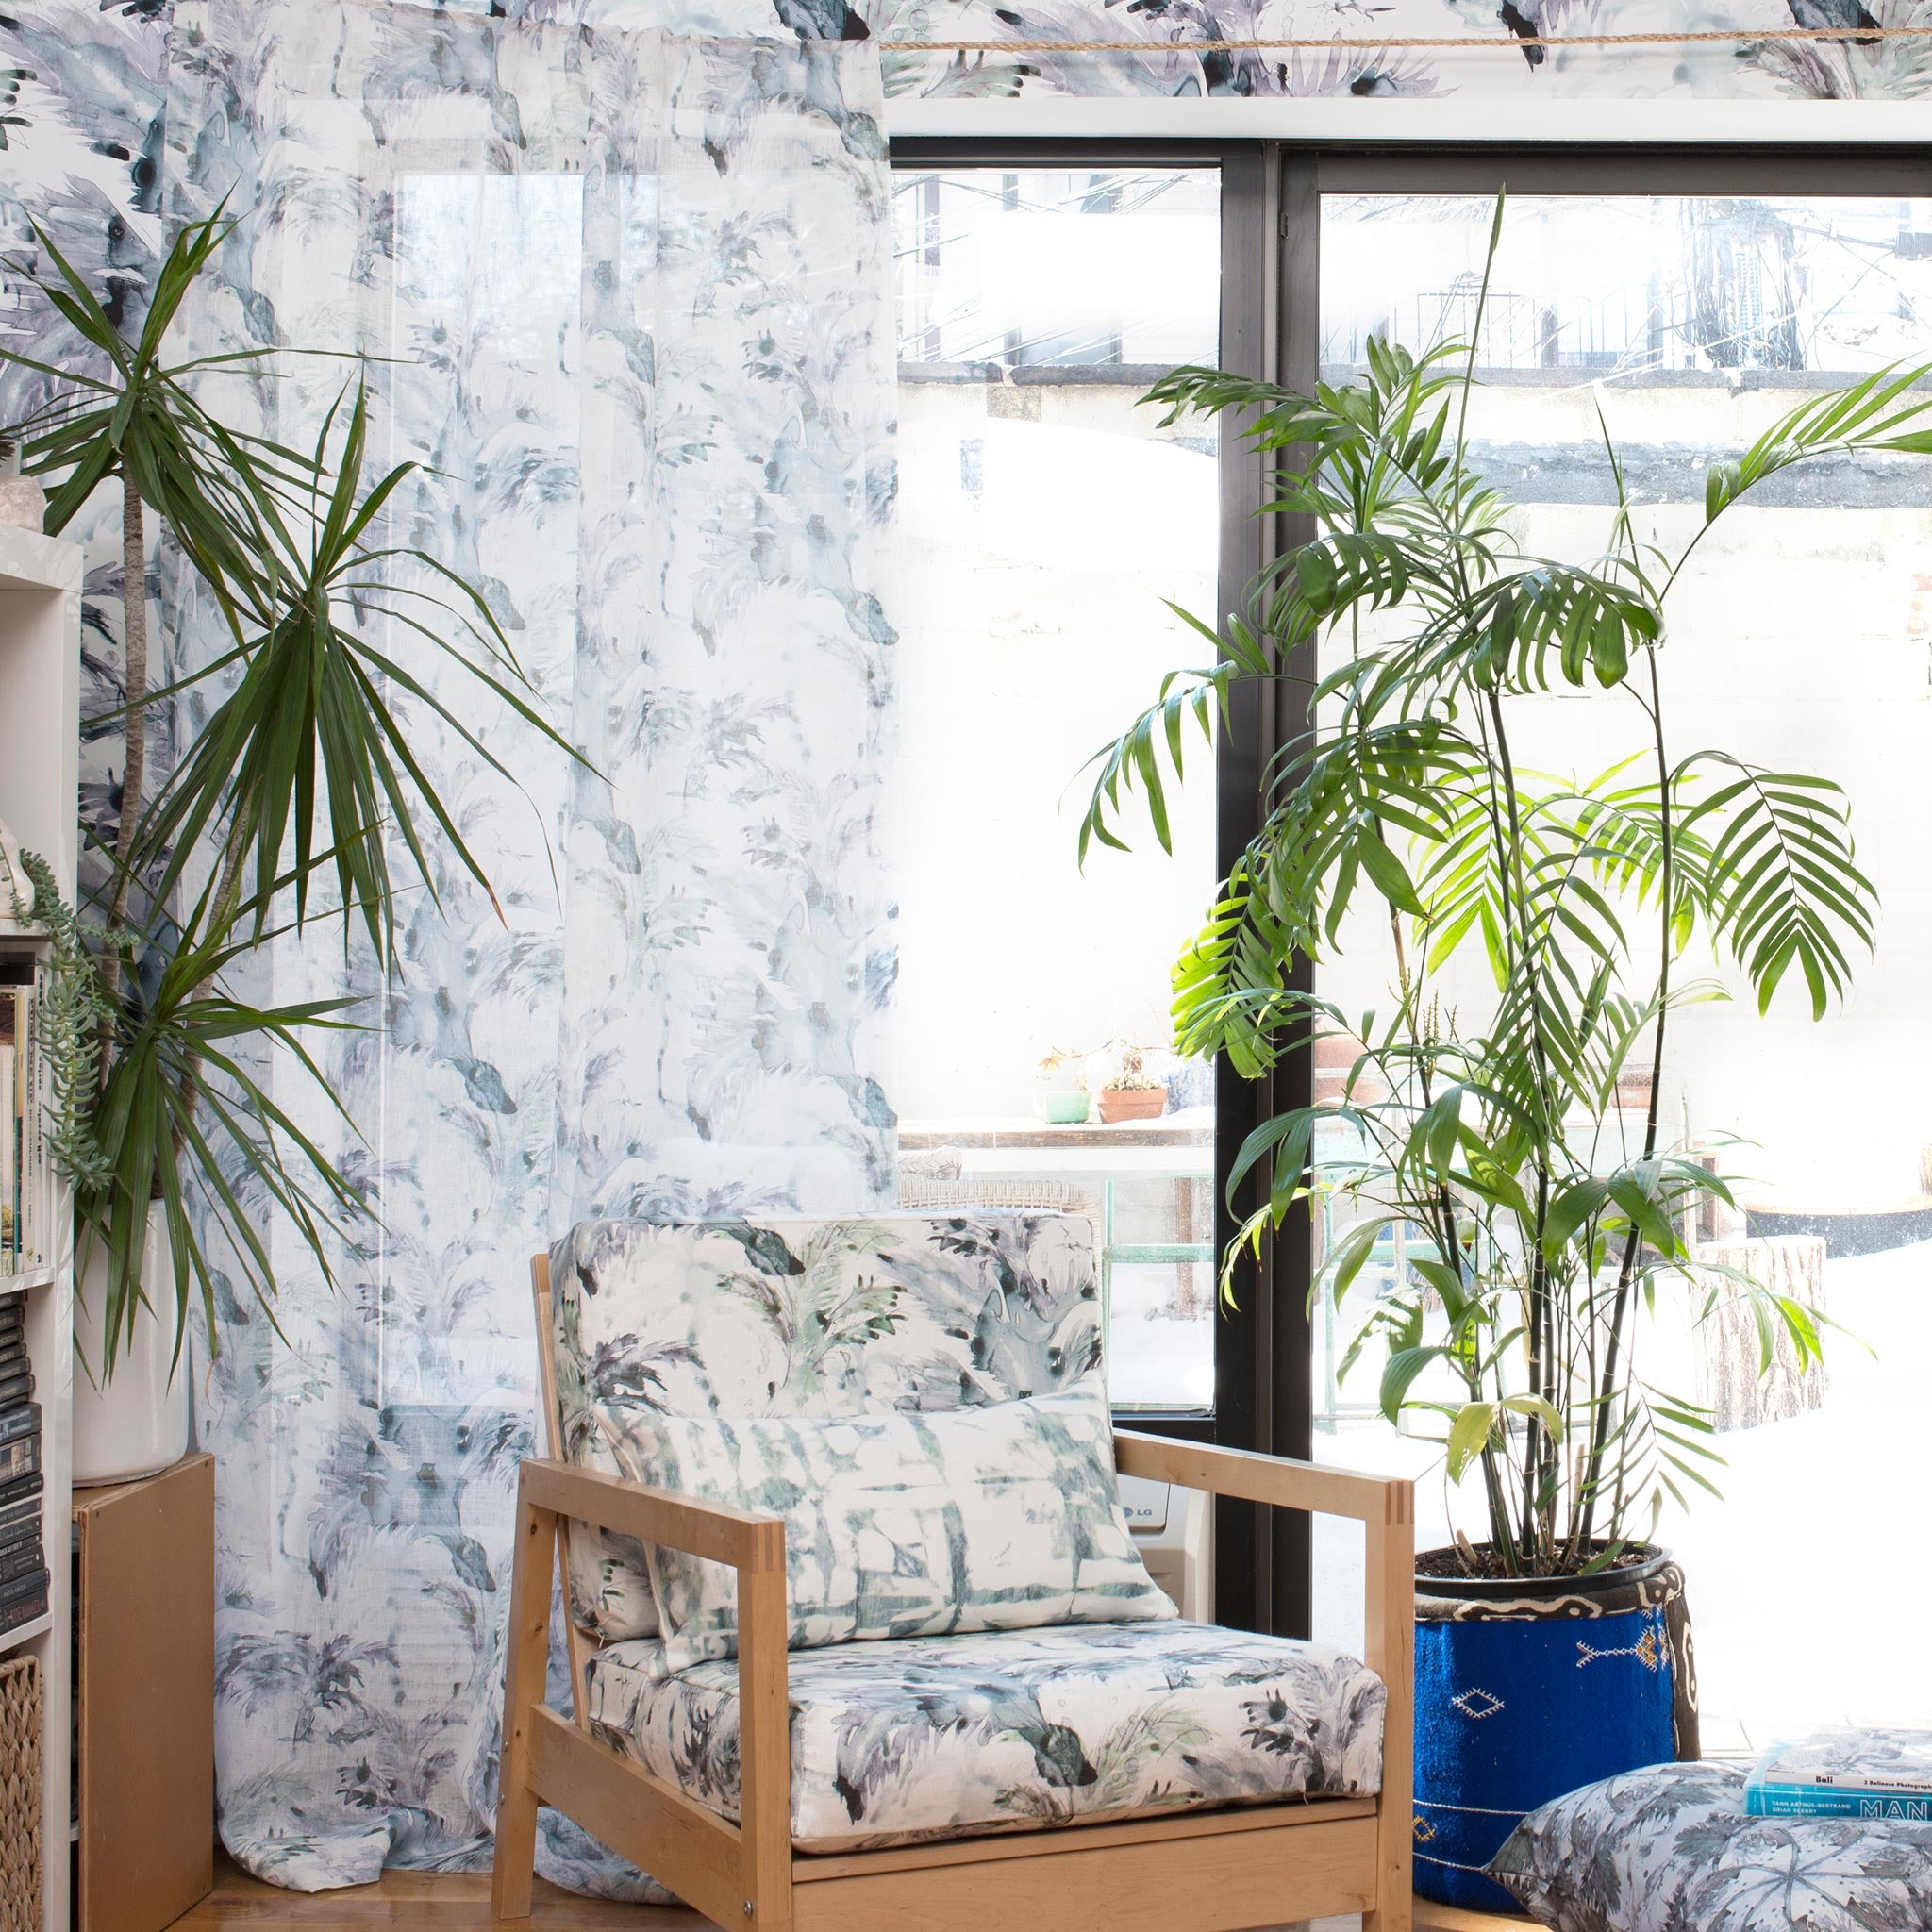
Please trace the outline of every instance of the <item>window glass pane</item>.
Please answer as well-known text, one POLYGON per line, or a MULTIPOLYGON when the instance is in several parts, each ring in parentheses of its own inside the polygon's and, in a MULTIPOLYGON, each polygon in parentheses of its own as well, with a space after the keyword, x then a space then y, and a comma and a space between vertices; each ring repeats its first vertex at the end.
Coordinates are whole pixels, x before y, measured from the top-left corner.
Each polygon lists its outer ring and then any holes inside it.
MULTIPOLYGON (((1898 1534, 1899 1481, 1932 1447, 1920 1381, 1932 1329, 1932 1153, 1922 1096, 1932 1066, 1932 903, 1916 849, 1932 741, 1932 468, 1907 458, 1833 458, 1787 471, 1717 524, 1673 591, 1659 668, 1673 755, 1712 745, 1774 770, 1818 773, 1846 789, 1860 864, 1883 901, 1875 954, 1851 947, 1851 995, 1815 1024, 1800 987, 1784 989, 1765 1019, 1730 962, 1694 952, 1682 970, 1728 994, 1674 1016, 1658 1104, 1661 1145, 1717 1159, 1739 1179, 1739 1208, 1700 1216, 1702 1253, 1822 1304, 1856 1338, 1830 1337, 1825 1374, 1757 1383, 1756 1332, 1728 1315, 1693 1324, 1688 1296, 1667 1294, 1642 1342, 1644 1374, 1713 1412, 1724 1500, 1668 1507, 1658 1536, 1688 1567, 1707 1749, 1744 1751, 1794 1725, 1894 1721, 1898 1659, 1919 1654, 1918 1607, 1932 1583, 1932 1544, 1898 1534), (1792 1668, 1788 1630, 1763 1614, 1765 1579, 1796 1553, 1831 1641, 1792 1668), (1882 1552, 1887 1589, 1872 1590, 1874 1552, 1882 1552)), ((1924 349, 1932 293, 1932 201, 1534 197, 1510 200, 1476 360, 1483 384, 1468 412, 1475 464, 1520 509, 1510 527, 1529 552, 1588 564, 1607 550, 1616 488, 1597 412, 1621 448, 1639 533, 1676 556, 1704 523, 1705 471, 1819 391, 1924 349)), ((1493 207, 1485 197, 1331 196, 1323 214, 1324 374, 1345 379, 1374 333, 1415 346, 1471 326, 1493 207)), ((1485 1534, 1477 1485, 1448 1494, 1436 1448, 1397 1436, 1374 1414, 1381 1347, 1338 1383, 1340 1358, 1359 1319, 1410 1264, 1412 1229, 1379 1241, 1341 1326, 1318 1329, 1314 1367, 1319 1454, 1345 1464, 1406 1469, 1420 1477, 1421 1540, 1485 1534)), ((1548 774, 1591 775, 1643 747, 1649 725, 1634 699, 1559 693, 1510 701, 1519 762, 1548 774)), ((1350 1013, 1386 1007, 1397 970, 1388 923, 1362 911, 1320 988, 1350 1013)), ((1446 969, 1437 989, 1466 1032, 1495 993, 1479 953, 1446 969)), ((1609 1139, 1639 1149, 1650 1098, 1648 1075, 1626 1082, 1609 1139)), ((1317 1572, 1324 1628, 1348 1631, 1350 1577, 1317 1572)), ((1351 1211, 1337 1198, 1317 1213, 1317 1241, 1339 1240, 1351 1211)), ((1319 1074, 1330 1092, 1347 1081, 1347 1049, 1331 1045, 1319 1074)))
POLYGON ((901 585, 898 599, 902 807, 898 1077, 902 1204, 1034 1203, 1091 1212, 1102 1245, 1103 1287, 1118 1317, 1108 1349, 1113 1393, 1122 1404, 1201 1406, 1211 1394, 1212 1068, 1174 1058, 1168 1011, 1171 963, 1208 907, 1215 879, 1212 749, 1201 741, 1174 815, 1172 858, 1147 834, 1130 854, 1098 851, 1081 872, 1075 840, 1090 787, 1081 766, 1157 695, 1161 675, 1207 648, 1163 603, 1212 613, 1218 549, 1217 443, 1198 422, 1164 427, 1139 396, 1171 366, 1217 358, 1220 232, 1218 175, 1205 169, 903 173, 895 178, 900 277, 901 585))

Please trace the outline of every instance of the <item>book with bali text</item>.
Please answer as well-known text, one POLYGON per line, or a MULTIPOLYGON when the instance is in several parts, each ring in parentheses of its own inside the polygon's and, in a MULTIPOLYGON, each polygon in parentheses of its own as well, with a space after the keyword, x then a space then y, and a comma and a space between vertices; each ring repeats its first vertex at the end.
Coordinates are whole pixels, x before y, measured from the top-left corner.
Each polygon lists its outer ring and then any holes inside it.
POLYGON ((1758 1759, 1746 1784, 1746 1810, 1753 1816, 1843 1817, 1932 1824, 1932 1731, 1888 1729, 1824 1730, 1773 1744, 1758 1759))

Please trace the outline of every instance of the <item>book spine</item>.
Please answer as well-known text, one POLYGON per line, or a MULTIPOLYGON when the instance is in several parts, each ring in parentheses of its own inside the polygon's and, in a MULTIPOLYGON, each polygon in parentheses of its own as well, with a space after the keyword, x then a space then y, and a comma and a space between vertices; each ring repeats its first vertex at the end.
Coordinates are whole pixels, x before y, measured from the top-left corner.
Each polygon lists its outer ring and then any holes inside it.
POLYGON ((12 994, 14 1052, 13 1134, 14 1219, 16 1268, 25 1269, 32 1264, 26 1219, 29 1204, 26 1178, 27 1138, 25 1126, 32 1115, 28 1034, 30 998, 25 988, 15 988, 12 994))
POLYGON ((27 1059, 27 1077, 22 1108, 25 1247, 33 1267, 40 1268, 51 1260, 53 1250, 50 1239, 51 1180, 47 1164, 44 1097, 45 1061, 42 1026, 47 969, 43 965, 36 971, 35 984, 24 994, 26 1008, 24 1023, 27 1059))
POLYGON ((60 1252, 57 1182, 52 1147, 52 1077, 45 1035, 46 1015, 49 1009, 53 970, 51 962, 43 962, 37 981, 36 999, 36 1033, 39 1042, 40 1086, 36 1089, 35 1135, 41 1178, 41 1203, 43 1219, 42 1264, 52 1267, 60 1252))
POLYGON ((25 1502, 37 1500, 44 1493, 44 1480, 39 1473, 30 1473, 24 1476, 6 1481, 0 1481, 0 1510, 16 1507, 25 1502))
POLYGON ((9 1275, 18 1272, 19 1241, 15 1091, 18 1074, 18 1044, 11 1035, 14 999, 11 988, 0 991, 7 1009, 3 1017, 8 1039, 0 1040, 0 1272, 9 1275))
POLYGON ((13 1019, 13 1038, 19 1041, 19 1089, 14 1131, 19 1137, 19 1265, 31 1268, 41 1266, 41 1231, 33 1195, 33 1118, 40 1110, 33 1102, 33 987, 25 985, 12 997, 17 1010, 13 1019))
POLYGON ((21 1045, 24 1077, 19 1099, 19 1132, 21 1140, 23 1266, 38 1268, 42 1260, 42 1206, 39 1195, 38 1157, 36 1151, 37 1129, 42 1109, 39 1105, 39 1050, 37 1037, 38 1000, 32 985, 21 991, 17 1031, 21 1045))
POLYGON ((13 1605, 0 1607, 0 1635, 11 1631, 47 1613, 49 1602, 46 1589, 42 1587, 38 1592, 13 1605))
POLYGON ((1746 1786, 1746 1815, 1764 1817, 1842 1817, 1932 1824, 1932 1790, 1909 1791, 1859 1790, 1811 1784, 1755 1784, 1746 1786))
POLYGON ((41 1442, 37 1427, 32 1433, 0 1445, 0 1481, 10 1480, 22 1475, 38 1472, 41 1467, 41 1442))
POLYGON ((29 1111, 26 1022, 27 1003, 25 990, 15 986, 8 995, 11 1007, 10 1023, 12 1044, 10 1058, 11 1083, 8 1129, 10 1141, 9 1172, 12 1205, 13 1256, 16 1272, 29 1265, 25 1221, 27 1199, 25 1182, 25 1137, 22 1126, 29 1111))
POLYGON ((1919 1761, 1889 1768, 1871 1766, 1829 1770, 1791 1769, 1774 1760, 1761 1761, 1749 1777, 1748 1784, 1781 1790, 1819 1789, 1903 1792, 1913 1795, 1932 1794, 1932 1766, 1923 1761, 1923 1754, 1919 1761))
POLYGON ((31 1541, 17 1548, 0 1553, 0 1588, 12 1584, 36 1572, 45 1573, 45 1563, 39 1541, 36 1537, 31 1541))
MULTIPOLYGON (((0 1411, 0 1443, 9 1443, 23 1438, 39 1436, 42 1415, 37 1403, 27 1402, 0 1411)), ((0 1469, 0 1484, 12 1479, 4 1469, 0 1469)), ((30 1473, 23 1471, 14 1474, 30 1473)))
POLYGON ((9 1607, 22 1597, 45 1589, 50 1581, 50 1567, 42 1559, 34 1566, 32 1574, 12 1580, 0 1586, 0 1608, 9 1607))
POLYGON ((18 1026, 25 1053, 25 1079, 19 1093, 19 1249, 27 1267, 38 1267, 45 1260, 44 1205, 41 1200, 41 1003, 38 971, 33 985, 22 993, 22 1020, 18 1026))

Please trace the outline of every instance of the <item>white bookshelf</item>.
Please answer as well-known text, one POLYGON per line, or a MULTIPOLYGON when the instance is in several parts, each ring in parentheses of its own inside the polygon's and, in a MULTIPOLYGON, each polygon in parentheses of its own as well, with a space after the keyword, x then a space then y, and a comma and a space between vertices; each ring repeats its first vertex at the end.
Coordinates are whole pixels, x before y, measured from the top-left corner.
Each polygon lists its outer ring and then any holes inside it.
MULTIPOLYGON (((0 814, 21 843, 47 858, 70 901, 75 893, 78 808, 78 691, 82 558, 77 544, 0 525, 0 814)), ((58 1191, 52 1223, 58 1243, 51 1266, 0 1280, 0 1289, 27 1288, 26 1341, 42 1411, 43 1541, 51 1574, 48 1615, 0 1638, 0 1657, 29 1649, 41 1661, 43 1705, 42 1849, 43 1932, 65 1932, 69 1923, 71 1605, 70 1591, 73 1308, 72 1218, 64 1190, 58 1191)), ((0 952, 44 951, 45 935, 19 927, 0 907, 0 952)))

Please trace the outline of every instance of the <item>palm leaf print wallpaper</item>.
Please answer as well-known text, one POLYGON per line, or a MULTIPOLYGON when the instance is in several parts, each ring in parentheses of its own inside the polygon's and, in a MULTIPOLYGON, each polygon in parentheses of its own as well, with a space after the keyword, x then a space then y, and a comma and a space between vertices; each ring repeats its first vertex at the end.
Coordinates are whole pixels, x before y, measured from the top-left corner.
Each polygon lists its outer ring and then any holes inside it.
MULTIPOLYGON (((1527 33, 1921 23, 1925 0, 1403 0, 1374 9, 1314 0, 452 0, 444 7, 363 0, 15 0, 0 17, 0 246, 22 252, 34 215, 133 326, 169 221, 231 200, 246 215, 192 321, 202 346, 354 343, 377 355, 376 405, 390 457, 425 462, 398 529, 484 585, 551 712, 595 769, 523 757, 508 787, 419 706, 420 747, 493 875, 503 918, 454 869, 402 919, 392 984, 358 951, 283 948, 258 963, 279 996, 365 994, 373 1025, 340 1044, 326 1071, 367 1139, 313 1117, 380 1217, 332 1296, 284 1249, 283 1347, 242 1299, 222 1308, 222 1353, 196 1376, 198 1432, 220 1457, 219 1741, 223 1834, 245 1866, 292 1886, 358 1883, 385 1862, 455 1868, 488 1858, 509 1504, 517 1458, 530 1448, 534 1357, 521 1258, 578 1215, 860 1210, 891 1198, 893 1115, 882 1077, 893 959, 881 799, 891 748, 892 626, 881 591, 893 482, 885 96, 1019 94, 1913 98, 1926 86, 1932 42, 1551 51, 1493 42, 1527 33), (1221 37, 1468 34, 1472 50, 1229 55, 1196 46, 1221 37), (1135 40, 1132 55, 895 52, 879 42, 1135 40)), ((83 713, 119 703, 119 522, 111 490, 94 506, 84 615, 83 713)), ((278 384, 236 384, 234 405, 299 441, 336 393, 341 367, 296 361, 278 384)), ((212 647, 208 614, 161 549, 147 585, 175 673, 212 647)), ((120 751, 107 724, 85 732, 82 812, 111 844, 120 751)), ((47 313, 0 271, 0 324, 42 354, 61 348, 47 313)), ((640 1890, 560 1824, 546 1840, 552 1874, 640 1890)), ((163 771, 206 708, 193 698, 157 718, 152 756, 163 771)))

